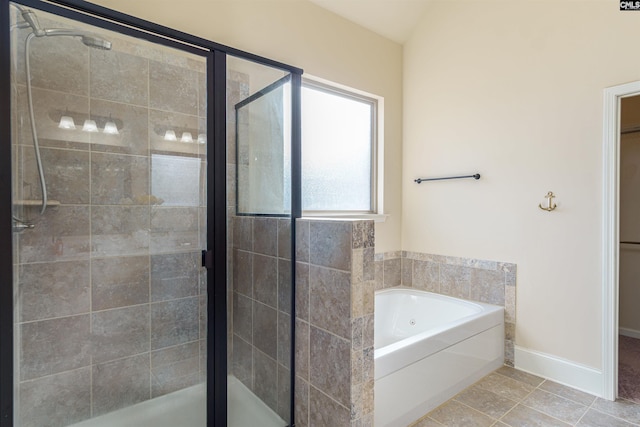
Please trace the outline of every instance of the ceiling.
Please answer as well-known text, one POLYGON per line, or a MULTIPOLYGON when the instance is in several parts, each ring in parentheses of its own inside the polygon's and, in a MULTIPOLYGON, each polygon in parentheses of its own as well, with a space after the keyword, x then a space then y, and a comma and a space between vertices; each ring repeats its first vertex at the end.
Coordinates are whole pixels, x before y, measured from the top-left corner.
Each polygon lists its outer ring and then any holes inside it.
POLYGON ((368 29, 396 42, 402 44, 408 39, 413 29, 426 10, 429 0, 309 0, 314 3, 368 29))

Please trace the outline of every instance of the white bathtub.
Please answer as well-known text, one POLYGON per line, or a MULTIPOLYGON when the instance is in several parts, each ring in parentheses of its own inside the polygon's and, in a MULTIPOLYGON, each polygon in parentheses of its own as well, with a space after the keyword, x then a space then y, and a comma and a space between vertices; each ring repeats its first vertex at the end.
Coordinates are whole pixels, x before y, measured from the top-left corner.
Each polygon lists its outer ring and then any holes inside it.
POLYGON ((468 301, 408 288, 392 288, 375 292, 375 427, 405 427, 480 378, 503 365, 504 361, 504 307, 468 301))

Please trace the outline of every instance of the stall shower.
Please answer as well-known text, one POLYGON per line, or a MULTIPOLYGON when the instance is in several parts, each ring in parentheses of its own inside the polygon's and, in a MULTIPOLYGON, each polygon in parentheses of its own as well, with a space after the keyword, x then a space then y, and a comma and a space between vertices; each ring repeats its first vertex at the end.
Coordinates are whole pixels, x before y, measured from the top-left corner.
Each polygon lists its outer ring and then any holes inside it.
POLYGON ((132 31, 126 32, 36 0, 23 4, 8 2, 11 22, 7 30, 10 46, 10 86, 11 184, 13 288, 13 309, 13 421, 10 425, 23 427, 104 426, 223 426, 211 411, 210 381, 227 383, 227 425, 285 426, 291 423, 290 306, 292 291, 290 174, 291 114, 290 72, 238 56, 225 55, 226 89, 212 90, 212 56, 207 52, 132 31), (214 182, 211 152, 222 140, 225 155, 222 188, 226 188, 225 205, 212 204, 214 182), (213 285, 227 295, 226 336, 215 335, 209 295, 213 285), (238 197, 264 193, 259 186, 265 176, 281 199, 268 199, 270 213, 253 203, 251 212, 239 212, 238 197), (215 243, 226 256, 226 280, 215 282, 203 262, 215 243), (226 104, 226 134, 215 140, 210 111, 214 94, 226 104), (226 343, 227 372, 211 372, 212 341, 226 343), (225 216, 227 238, 212 232, 213 209, 225 216), (275 252, 264 246, 274 236, 275 252), (274 330, 265 329, 261 321, 273 322, 274 330), (263 156, 269 149, 280 155, 263 156))

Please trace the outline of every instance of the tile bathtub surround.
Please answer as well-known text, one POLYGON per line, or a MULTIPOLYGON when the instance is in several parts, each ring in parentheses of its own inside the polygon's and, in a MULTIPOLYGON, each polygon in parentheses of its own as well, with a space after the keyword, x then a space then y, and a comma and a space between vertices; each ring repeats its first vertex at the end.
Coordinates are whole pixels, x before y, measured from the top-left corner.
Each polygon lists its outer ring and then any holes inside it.
POLYGON ((373 396, 374 376, 373 327, 375 275, 373 221, 316 220, 297 220, 296 318, 296 425, 303 427, 318 425, 347 426, 373 426, 373 396))
POLYGON ((453 427, 480 426, 512 427, 531 426, 566 427, 573 426, 596 427, 631 427, 640 425, 640 405, 622 398, 615 402, 611 402, 563 385, 505 366, 483 378, 411 425, 410 427, 453 427))
POLYGON ((291 330, 291 268, 290 251, 284 250, 290 243, 290 219, 243 216, 233 216, 231 223, 233 233, 229 241, 233 249, 232 268, 232 336, 230 360, 230 372, 284 420, 289 419, 290 407, 290 368, 291 330))
POLYGON ((375 255, 375 278, 376 290, 396 286, 405 286, 468 300, 472 300, 505 307, 505 365, 514 366, 514 348, 516 317, 516 265, 511 263, 463 258, 403 251, 394 251, 375 255))
MULTIPOLYGON (((107 35, 114 45, 111 51, 90 50, 73 38, 41 39, 34 43, 32 55, 34 108, 49 196, 62 204, 39 216, 34 209, 17 213, 31 216, 37 227, 14 236, 18 308, 20 419, 23 426, 66 425, 196 384, 204 380, 206 295, 199 254, 206 205, 202 191, 201 156, 199 144, 167 144, 158 133, 162 125, 191 126, 204 132, 204 113, 199 100, 204 92, 204 63, 178 56, 170 51, 107 35), (57 122, 65 107, 74 116, 78 128, 86 117, 113 117, 119 125, 119 136, 60 129, 57 122), (169 94, 164 89, 167 76, 184 76, 169 94), (185 188, 178 192, 172 182, 185 188)), ((18 54, 19 64, 13 87, 16 127, 13 144, 18 186, 13 198, 41 200, 27 109, 23 56, 18 54)), ((25 30, 18 30, 19 47, 24 40, 25 30)), ((46 27, 61 27, 61 23, 48 23, 46 27)), ((44 13, 39 16, 42 23, 48 22, 44 13)))

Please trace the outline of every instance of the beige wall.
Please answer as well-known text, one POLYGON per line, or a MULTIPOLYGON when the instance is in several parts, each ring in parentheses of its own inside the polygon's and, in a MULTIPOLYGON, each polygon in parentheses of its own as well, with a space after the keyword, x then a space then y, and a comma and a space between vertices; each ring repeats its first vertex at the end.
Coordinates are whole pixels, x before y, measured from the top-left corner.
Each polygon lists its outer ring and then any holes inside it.
POLYGON ((518 264, 516 345, 599 369, 601 365, 601 325, 602 133, 604 88, 640 79, 640 56, 634 53, 631 41, 640 37, 640 14, 619 12, 617 1, 435 1, 404 48, 403 250, 507 261, 518 264), (411 184, 417 176, 481 172, 481 180, 411 184), (550 213, 537 209, 550 189, 557 195, 558 210, 550 213))
POLYGON ((402 46, 360 27, 305 0, 221 0, 215 1, 181 0, 93 0, 98 4, 256 54, 303 68, 306 73, 380 96, 385 97, 385 154, 385 213, 390 214, 385 223, 376 224, 376 252, 400 250, 401 199, 402 128, 402 46))

